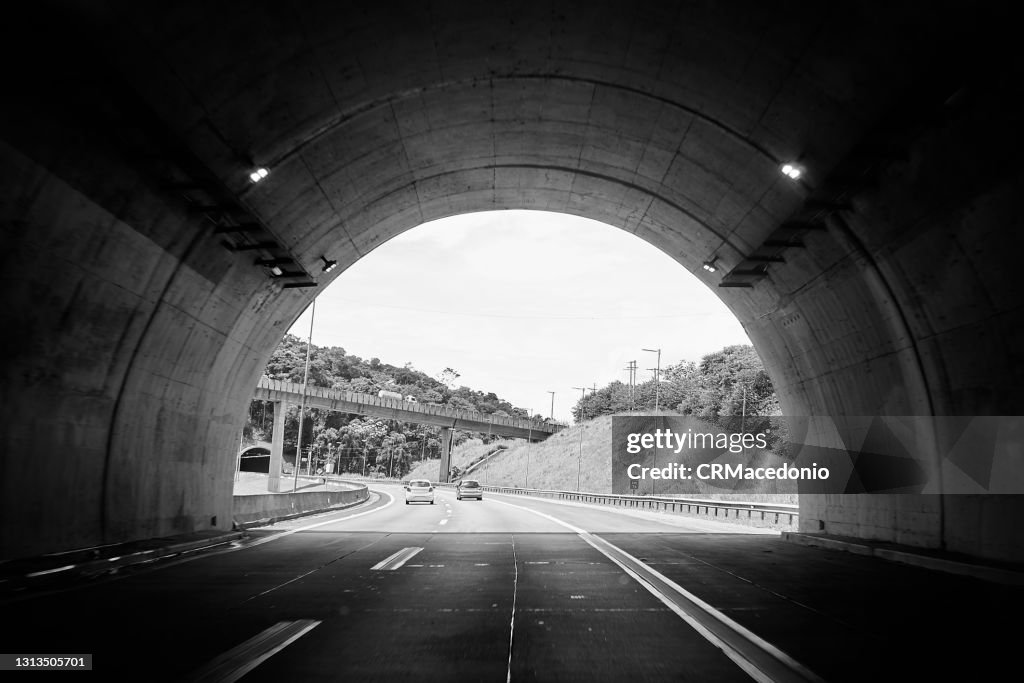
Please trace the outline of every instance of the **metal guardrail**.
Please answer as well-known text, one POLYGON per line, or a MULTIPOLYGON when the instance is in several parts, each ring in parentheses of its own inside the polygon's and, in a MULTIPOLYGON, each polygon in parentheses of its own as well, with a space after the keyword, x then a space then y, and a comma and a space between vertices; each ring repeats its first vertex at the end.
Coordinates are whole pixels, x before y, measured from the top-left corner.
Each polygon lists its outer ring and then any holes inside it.
MULTIPOLYGON (((609 505, 622 508, 696 514, 722 519, 733 519, 764 522, 770 524, 796 526, 799 518, 799 506, 790 504, 776 504, 724 501, 689 498, 620 495, 570 491, 525 489, 482 485, 483 490, 510 495, 529 495, 548 498, 609 505)), ((454 488, 456 484, 444 483, 434 483, 438 487, 454 488)))
MULTIPOLYGON (((651 496, 639 496, 568 491, 528 489, 482 485, 485 491, 513 495, 524 495, 608 505, 627 509, 661 511, 673 513, 704 515, 712 518, 727 519, 795 527, 799 519, 799 506, 792 504, 778 504, 651 496)), ((381 478, 376 479, 347 477, 347 479, 375 483, 400 483, 401 480, 381 478)), ((433 482, 435 487, 455 488, 457 484, 433 482)))

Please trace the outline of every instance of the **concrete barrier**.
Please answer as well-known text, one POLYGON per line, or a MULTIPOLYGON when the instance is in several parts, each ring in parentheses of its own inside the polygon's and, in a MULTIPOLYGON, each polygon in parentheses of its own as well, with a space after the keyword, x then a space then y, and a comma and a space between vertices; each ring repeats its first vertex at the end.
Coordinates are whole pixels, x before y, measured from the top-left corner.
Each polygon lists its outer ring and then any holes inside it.
POLYGON ((236 527, 252 526, 269 523, 316 512, 345 507, 363 502, 368 499, 368 488, 364 485, 358 485, 351 490, 284 493, 272 493, 253 495, 234 496, 233 520, 236 527))

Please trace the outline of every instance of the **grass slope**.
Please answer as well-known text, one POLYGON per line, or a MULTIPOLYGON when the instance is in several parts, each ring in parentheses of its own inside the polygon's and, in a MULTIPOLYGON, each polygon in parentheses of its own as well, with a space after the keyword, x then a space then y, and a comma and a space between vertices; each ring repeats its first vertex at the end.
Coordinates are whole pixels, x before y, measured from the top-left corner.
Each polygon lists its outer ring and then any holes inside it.
MULTIPOLYGON (((530 444, 520 440, 510 440, 484 445, 478 440, 471 440, 453 450, 452 464, 464 468, 484 457, 469 475, 487 485, 559 490, 577 490, 577 476, 579 490, 597 493, 611 493, 611 464, 612 416, 603 416, 561 431, 542 442, 530 444), (485 457, 499 446, 505 447, 485 457)), ((698 480, 687 482, 674 482, 663 489, 659 486, 659 495, 684 495, 710 499, 782 503, 797 503, 797 494, 775 492, 773 482, 759 482, 755 488, 726 492, 698 480)), ((754 467, 779 465, 783 462, 771 452, 751 451, 745 457, 733 454, 722 457, 717 462, 743 462, 754 467)), ((436 480, 439 469, 439 460, 422 462, 409 476, 436 480)))

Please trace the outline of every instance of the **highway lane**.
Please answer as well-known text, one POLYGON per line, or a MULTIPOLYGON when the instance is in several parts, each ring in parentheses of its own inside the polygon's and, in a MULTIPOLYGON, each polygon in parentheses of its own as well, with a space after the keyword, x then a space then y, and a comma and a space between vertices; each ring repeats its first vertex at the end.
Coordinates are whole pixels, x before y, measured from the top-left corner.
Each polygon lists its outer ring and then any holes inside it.
MULTIPOLYGON (((750 533, 742 526, 655 513, 634 513, 485 493, 485 501, 456 501, 452 490, 438 489, 437 505, 404 505, 399 486, 375 486, 376 500, 368 506, 281 523, 260 532, 242 549, 212 553, 73 591, 5 603, 8 652, 92 652, 102 679, 183 680, 219 661, 226 666, 254 665, 243 680, 546 680, 751 680, 738 664, 595 545, 608 540, 829 680, 861 680, 896 672, 928 673, 930 658, 912 657, 907 645, 925 636, 947 643, 950 630, 941 628, 934 591, 953 589, 958 598, 944 600, 948 618, 974 618, 973 628, 998 646, 999 639, 978 623, 997 597, 1005 605, 1023 605, 1018 591, 986 590, 972 583, 919 570, 784 544, 773 533, 750 533), (239 646, 262 634, 266 640, 238 653, 239 646)), ((960 653, 944 663, 948 670, 972 658, 960 653)), ((999 659, 987 650, 976 671, 999 659)))

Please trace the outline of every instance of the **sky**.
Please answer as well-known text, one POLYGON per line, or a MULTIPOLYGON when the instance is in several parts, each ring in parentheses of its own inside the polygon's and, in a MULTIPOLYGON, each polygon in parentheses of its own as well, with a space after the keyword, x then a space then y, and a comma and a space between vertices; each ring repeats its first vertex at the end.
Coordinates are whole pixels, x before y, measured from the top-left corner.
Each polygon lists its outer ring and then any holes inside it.
MULTIPOLYGON (((726 345, 750 343, 740 323, 710 289, 659 249, 622 230, 585 218, 537 211, 500 211, 460 215, 424 224, 386 242, 342 273, 317 299, 312 344, 342 347, 350 354, 400 367, 407 364, 436 378, 447 366, 462 374, 456 383, 496 394, 512 404, 548 416, 554 391, 554 418, 571 422, 570 410, 582 393, 577 387, 602 387, 614 380, 628 381, 628 363, 637 360, 639 382, 652 378, 658 355, 640 349, 661 349, 661 367, 701 357, 726 345)), ((289 332, 304 339, 309 337, 311 306, 295 322, 289 332)))

